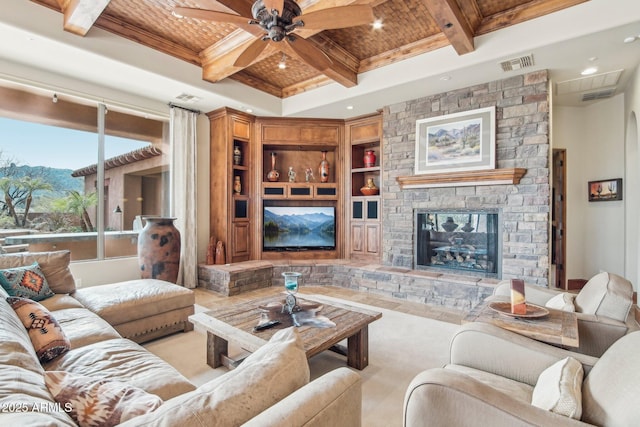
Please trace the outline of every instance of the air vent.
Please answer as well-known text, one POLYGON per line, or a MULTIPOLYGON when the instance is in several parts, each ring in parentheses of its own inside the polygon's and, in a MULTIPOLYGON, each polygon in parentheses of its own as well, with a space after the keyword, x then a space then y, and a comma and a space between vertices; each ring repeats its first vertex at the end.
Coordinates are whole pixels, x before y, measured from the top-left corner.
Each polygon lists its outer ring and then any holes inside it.
POLYGON ((556 91, 558 95, 583 92, 613 87, 617 84, 623 71, 622 69, 613 71, 575 79, 559 82, 556 85, 556 91))
POLYGON ((583 102, 602 99, 608 98, 614 95, 616 90, 615 86, 614 88, 609 89, 596 92, 592 92, 583 94, 582 99, 583 102))
POLYGON ((200 101, 202 98, 192 95, 184 93, 183 93, 174 98, 178 101, 185 103, 194 103, 200 101))
POLYGON ((517 70, 524 68, 534 66, 533 54, 528 55, 503 61, 499 63, 503 71, 505 72, 517 70))

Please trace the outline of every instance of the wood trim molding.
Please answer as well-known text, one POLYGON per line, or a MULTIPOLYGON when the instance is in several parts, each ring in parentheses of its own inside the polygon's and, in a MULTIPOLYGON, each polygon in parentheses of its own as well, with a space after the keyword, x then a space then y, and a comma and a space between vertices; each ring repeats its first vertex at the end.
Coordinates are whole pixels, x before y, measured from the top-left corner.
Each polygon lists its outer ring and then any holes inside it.
POLYGON ((429 174, 406 176, 400 176, 395 179, 400 185, 401 189, 422 188, 448 187, 455 186, 478 186, 483 185, 518 184, 526 172, 526 168, 511 168, 509 169, 501 169, 470 171, 429 174))

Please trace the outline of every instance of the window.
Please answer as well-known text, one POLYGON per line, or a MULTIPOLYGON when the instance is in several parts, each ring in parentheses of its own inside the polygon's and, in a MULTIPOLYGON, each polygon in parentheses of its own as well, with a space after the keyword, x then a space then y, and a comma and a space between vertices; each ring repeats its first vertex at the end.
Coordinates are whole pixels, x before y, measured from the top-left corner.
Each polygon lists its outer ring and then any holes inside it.
MULTIPOLYGON (((3 252, 70 249, 72 260, 99 259, 105 257, 134 256, 137 252, 137 232, 142 225, 141 216, 168 214, 169 160, 163 132, 169 127, 164 120, 151 119, 110 107, 105 113, 103 138, 99 135, 98 116, 102 108, 93 103, 80 103, 58 94, 55 99, 25 92, 20 94, 11 114, 0 114, 0 219, 0 235, 3 252), (99 162, 100 144, 104 144, 104 157, 99 162), (39 115, 33 116, 34 105, 47 108, 38 108, 39 115)), ((0 91, 15 91, 0 87, 0 91)))

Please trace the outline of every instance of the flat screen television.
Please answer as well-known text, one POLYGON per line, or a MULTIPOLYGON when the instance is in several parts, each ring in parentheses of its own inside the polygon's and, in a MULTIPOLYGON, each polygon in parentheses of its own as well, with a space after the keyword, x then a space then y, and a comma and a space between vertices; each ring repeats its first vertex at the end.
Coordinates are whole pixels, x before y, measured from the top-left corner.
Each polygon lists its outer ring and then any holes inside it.
POLYGON ((335 250, 336 245, 335 230, 335 207, 298 206, 294 207, 263 207, 263 251, 294 251, 317 250, 335 250))

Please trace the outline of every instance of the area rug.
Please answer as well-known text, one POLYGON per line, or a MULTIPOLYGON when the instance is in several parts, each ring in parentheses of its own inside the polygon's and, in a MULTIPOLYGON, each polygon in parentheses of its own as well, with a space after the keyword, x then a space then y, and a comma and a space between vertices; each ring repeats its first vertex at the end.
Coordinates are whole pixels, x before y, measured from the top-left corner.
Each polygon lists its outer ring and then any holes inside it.
MULTIPOLYGON (((408 385, 414 376, 423 370, 442 366, 447 362, 450 339, 459 326, 452 324, 348 301, 348 304, 383 313, 382 318, 369 325, 369 366, 362 371, 354 370, 362 376, 362 425, 366 427, 389 427, 402 426, 402 411, 404 395, 408 385)), ((226 368, 211 369, 206 363, 206 333, 197 329, 193 332, 177 334, 145 344, 147 349, 169 363, 196 385, 202 384, 227 372, 226 368)), ((312 379, 346 364, 346 357, 327 351, 314 357, 309 361, 312 379)), ((239 353, 243 351, 230 345, 229 353, 239 353)), ((197 311, 206 310, 202 307, 196 306, 197 311)), ((323 295, 323 299, 332 299, 323 295)))

